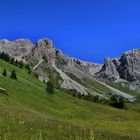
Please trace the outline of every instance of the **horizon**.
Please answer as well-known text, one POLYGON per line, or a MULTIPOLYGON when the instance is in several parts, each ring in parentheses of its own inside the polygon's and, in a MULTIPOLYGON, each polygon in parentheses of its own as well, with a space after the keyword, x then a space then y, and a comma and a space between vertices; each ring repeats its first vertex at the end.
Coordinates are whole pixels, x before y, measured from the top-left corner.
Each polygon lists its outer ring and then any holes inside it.
POLYGON ((140 8, 139 10, 140 3, 139 1, 123 0, 125 1, 117 0, 114 1, 110 0, 105 1, 103 0, 98 1, 96 0, 67 0, 69 1, 62 0, 56 1, 58 0, 27 0, 22 1, 16 0, 12 1, 8 0, 1 2, 0 6, 1 10, 0 15, 2 19, 0 29, 0 40, 5 38, 9 40, 13 40, 22 38, 26 38, 34 42, 42 38, 48 38, 54 42, 55 47, 60 49, 66 54, 72 57, 79 59, 83 61, 93 62, 102 64, 105 57, 109 57, 113 58, 122 54, 126 51, 131 50, 136 48, 139 49, 140 47, 140 26, 139 28, 140 20, 140 8))

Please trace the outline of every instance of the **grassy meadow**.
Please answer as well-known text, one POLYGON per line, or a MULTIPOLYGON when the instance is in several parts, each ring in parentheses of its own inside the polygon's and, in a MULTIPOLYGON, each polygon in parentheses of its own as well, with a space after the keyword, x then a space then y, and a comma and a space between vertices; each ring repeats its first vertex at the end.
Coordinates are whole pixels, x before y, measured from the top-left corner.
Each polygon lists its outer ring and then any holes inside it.
POLYGON ((109 106, 86 101, 74 97, 68 94, 63 91, 56 89, 54 95, 49 95, 46 91, 46 85, 37 80, 32 74, 28 74, 28 70, 18 68, 4 61, 0 60, 0 72, 1 74, 5 67, 9 75, 6 77, 0 75, 0 87, 7 89, 7 95, 0 94, 0 140, 140 140, 140 107, 139 103, 133 104, 128 104, 126 109, 117 109, 109 106), (12 70, 15 70, 17 74, 17 81, 9 78, 10 74, 12 70))

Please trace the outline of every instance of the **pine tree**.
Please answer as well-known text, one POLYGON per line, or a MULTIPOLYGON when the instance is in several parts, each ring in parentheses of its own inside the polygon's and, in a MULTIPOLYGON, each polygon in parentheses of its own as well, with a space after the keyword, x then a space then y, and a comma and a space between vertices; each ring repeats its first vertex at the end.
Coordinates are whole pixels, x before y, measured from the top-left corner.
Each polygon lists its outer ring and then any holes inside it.
POLYGON ((31 69, 29 64, 26 64, 25 67, 28 71, 28 74, 31 74, 31 69))
POLYGON ((15 70, 14 69, 11 73, 11 74, 10 78, 13 79, 17 80, 17 78, 15 70))
POLYGON ((14 64, 15 63, 15 59, 13 58, 11 58, 10 61, 11 64, 14 64))
POLYGON ((125 102, 122 96, 120 96, 118 100, 118 108, 120 108, 120 109, 125 107, 125 102))
POLYGON ((47 83, 47 87, 46 90, 49 94, 53 94, 54 92, 54 86, 52 81, 48 81, 47 83))
POLYGON ((21 68, 22 69, 24 65, 22 61, 19 61, 18 64, 19 68, 21 68))
POLYGON ((7 76, 7 72, 5 68, 2 74, 3 76, 7 76))
POLYGON ((115 107, 117 107, 118 103, 118 99, 116 95, 112 95, 110 99, 110 105, 111 105, 115 107))

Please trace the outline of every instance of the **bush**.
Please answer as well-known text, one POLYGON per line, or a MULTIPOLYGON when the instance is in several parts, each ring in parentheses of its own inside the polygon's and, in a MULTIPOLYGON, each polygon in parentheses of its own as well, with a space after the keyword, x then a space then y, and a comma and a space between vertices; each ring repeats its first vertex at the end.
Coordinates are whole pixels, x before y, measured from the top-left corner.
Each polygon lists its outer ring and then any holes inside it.
POLYGON ((97 103, 101 100, 100 99, 99 95, 96 95, 92 96, 92 98, 93 102, 97 103))
POLYGON ((125 102, 122 96, 119 96, 119 97, 116 95, 112 95, 110 99, 110 105, 114 107, 119 108, 121 109, 125 107, 125 102))

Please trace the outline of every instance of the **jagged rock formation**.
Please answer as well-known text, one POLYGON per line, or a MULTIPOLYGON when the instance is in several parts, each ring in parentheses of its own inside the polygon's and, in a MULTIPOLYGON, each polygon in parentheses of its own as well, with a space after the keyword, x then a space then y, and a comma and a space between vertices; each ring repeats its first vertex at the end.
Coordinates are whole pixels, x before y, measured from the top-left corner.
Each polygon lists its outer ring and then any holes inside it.
POLYGON ((135 80, 140 80, 140 49, 136 49, 134 50, 126 52, 123 56, 122 54, 122 56, 119 61, 120 61, 120 65, 118 67, 118 71, 120 75, 121 78, 126 80, 130 82, 137 81, 135 80))
POLYGON ((27 39, 21 39, 13 41, 10 41, 6 39, 4 39, 0 41, 0 52, 4 52, 9 54, 11 56, 16 58, 14 59, 21 60, 23 56, 29 54, 31 50, 33 47, 33 45, 31 41, 27 39))
POLYGON ((61 85, 62 88, 70 89, 74 89, 78 92, 82 93, 83 94, 87 94, 86 88, 82 86, 78 83, 69 78, 65 73, 72 73, 77 76, 79 77, 83 77, 88 74, 93 76, 98 70, 98 69, 100 70, 102 65, 97 64, 93 63, 85 62, 72 58, 66 55, 60 50, 54 47, 53 42, 48 39, 45 38, 38 41, 37 42, 34 47, 31 51, 30 55, 28 57, 27 61, 32 63, 32 62, 36 63, 36 64, 33 69, 35 72, 39 77, 39 79, 45 80, 46 81, 48 80, 47 75, 44 75, 45 72, 38 66, 44 61, 48 64, 48 67, 53 67, 60 75, 60 76, 63 80, 62 84, 61 85))
MULTIPOLYGON (((62 52, 62 51, 54 47, 54 45, 52 41, 46 38, 38 40, 36 44, 31 44, 33 43, 29 40, 22 39, 14 41, 2 40, 0 42, 0 52, 4 52, 8 54, 16 59, 24 61, 27 63, 30 63, 32 67, 32 71, 36 74, 41 81, 43 81, 47 82, 50 78, 51 72, 50 74, 48 73, 52 71, 56 73, 56 77, 58 78, 62 88, 71 89, 73 89, 82 94, 87 94, 92 90, 90 90, 74 80, 67 76, 67 72, 72 74, 78 78, 81 79, 89 77, 93 78, 107 79, 111 81, 116 81, 116 82, 125 80, 129 82, 133 82, 133 86, 128 86, 132 89, 135 85, 140 86, 140 53, 140 49, 135 50, 127 52, 123 55, 119 57, 113 59, 109 58, 106 58, 105 61, 104 65, 88 62, 86 62, 70 57, 62 52)), ((99 81, 96 82, 98 82, 102 85, 103 85, 110 89, 115 94, 123 96, 129 100, 131 101, 134 100, 133 96, 131 97, 122 92, 117 91, 106 85, 105 85, 99 81)))
MULTIPOLYGON (((140 49, 136 49, 126 52, 120 57, 115 58, 111 59, 112 58, 106 58, 103 66, 101 71, 97 74, 99 78, 106 79, 113 81, 123 81, 120 79, 123 79, 129 82, 135 84, 133 85, 137 85, 137 87, 140 87, 140 49)), ((132 90, 132 84, 130 86, 132 90)))
POLYGON ((112 81, 117 80, 115 79, 119 78, 119 74, 117 70, 117 66, 116 63, 113 62, 117 62, 118 65, 118 61, 116 59, 112 60, 111 58, 107 58, 106 57, 105 62, 100 73, 99 72, 99 77, 104 79, 108 79, 112 81))

